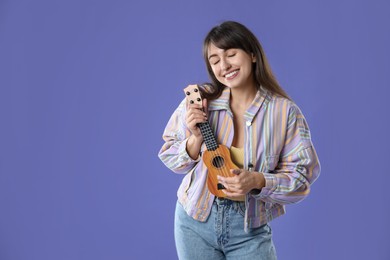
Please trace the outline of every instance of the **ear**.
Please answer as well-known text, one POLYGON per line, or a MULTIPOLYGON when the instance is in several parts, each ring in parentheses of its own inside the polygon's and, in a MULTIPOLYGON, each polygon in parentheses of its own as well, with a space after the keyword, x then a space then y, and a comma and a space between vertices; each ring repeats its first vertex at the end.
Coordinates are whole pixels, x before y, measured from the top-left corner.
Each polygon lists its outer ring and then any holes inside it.
POLYGON ((252 53, 251 52, 252 62, 252 63, 256 63, 256 56, 252 53))

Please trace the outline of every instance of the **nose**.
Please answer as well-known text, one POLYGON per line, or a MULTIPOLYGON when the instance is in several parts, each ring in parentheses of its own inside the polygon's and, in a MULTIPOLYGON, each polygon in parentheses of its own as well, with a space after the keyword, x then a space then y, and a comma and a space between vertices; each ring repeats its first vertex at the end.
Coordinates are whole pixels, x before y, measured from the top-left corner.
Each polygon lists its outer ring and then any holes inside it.
POLYGON ((227 71, 231 66, 229 62, 225 59, 223 58, 220 63, 221 65, 221 70, 223 71, 227 71))

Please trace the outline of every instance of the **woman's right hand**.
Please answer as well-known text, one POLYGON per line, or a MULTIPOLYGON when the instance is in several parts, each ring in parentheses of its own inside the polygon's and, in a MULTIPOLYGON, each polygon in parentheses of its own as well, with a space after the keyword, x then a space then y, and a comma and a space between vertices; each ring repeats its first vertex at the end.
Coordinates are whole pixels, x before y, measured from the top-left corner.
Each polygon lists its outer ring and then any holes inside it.
POLYGON ((192 134, 193 135, 198 139, 202 138, 203 140, 199 127, 196 125, 199 123, 206 122, 207 120, 207 100, 203 98, 202 102, 203 108, 201 105, 197 104, 187 104, 186 121, 187 128, 189 129, 192 134))

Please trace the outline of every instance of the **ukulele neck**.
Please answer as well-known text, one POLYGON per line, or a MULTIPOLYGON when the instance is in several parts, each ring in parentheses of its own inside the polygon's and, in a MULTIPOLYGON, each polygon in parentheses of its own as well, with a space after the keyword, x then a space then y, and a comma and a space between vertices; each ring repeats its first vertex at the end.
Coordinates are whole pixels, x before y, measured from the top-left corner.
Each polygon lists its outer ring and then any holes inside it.
MULTIPOLYGON (((203 123, 199 123, 198 126, 199 127, 205 143, 208 151, 214 151, 218 148, 218 144, 208 121, 203 123)), ((190 104, 196 104, 202 106, 202 100, 200 91, 197 85, 188 85, 184 90, 184 91, 186 95, 187 102, 190 104)))
POLYGON ((198 126, 199 127, 205 143, 207 150, 211 151, 215 151, 218 147, 218 145, 216 139, 210 126, 209 122, 205 122, 203 123, 199 123, 198 126))

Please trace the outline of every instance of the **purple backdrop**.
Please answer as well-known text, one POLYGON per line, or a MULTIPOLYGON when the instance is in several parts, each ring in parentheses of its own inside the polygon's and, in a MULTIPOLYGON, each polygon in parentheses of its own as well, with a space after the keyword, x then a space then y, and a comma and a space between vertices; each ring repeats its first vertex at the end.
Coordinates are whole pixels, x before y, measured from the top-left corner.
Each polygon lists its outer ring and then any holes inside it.
POLYGON ((244 23, 260 38, 278 80, 304 112, 311 128, 313 139, 322 164, 322 174, 307 200, 287 207, 288 214, 272 222, 279 259, 390 259, 390 221, 388 150, 389 109, 385 102, 390 94, 390 29, 389 3, 385 1, 233 1, 116 1, 27 1, 0 1, 0 260, 176 259, 173 235, 173 217, 177 189, 182 177, 171 172, 158 160, 157 153, 162 144, 161 134, 169 117, 183 96, 182 90, 187 84, 208 81, 201 53, 202 40, 209 29, 221 21, 231 19, 244 23))

